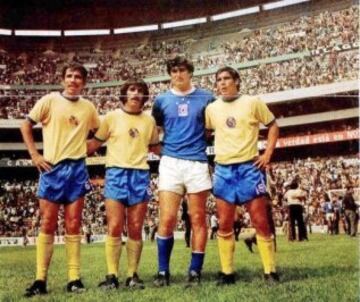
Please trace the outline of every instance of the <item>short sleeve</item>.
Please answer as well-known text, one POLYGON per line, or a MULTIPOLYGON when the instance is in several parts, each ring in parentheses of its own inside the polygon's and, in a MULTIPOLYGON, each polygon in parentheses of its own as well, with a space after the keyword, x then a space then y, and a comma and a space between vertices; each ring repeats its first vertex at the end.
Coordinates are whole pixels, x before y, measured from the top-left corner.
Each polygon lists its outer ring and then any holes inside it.
POLYGON ((107 140, 109 136, 110 132, 109 127, 109 117, 110 116, 106 115, 105 116, 101 122, 99 127, 95 134, 95 138, 98 140, 103 142, 107 140))
POLYGON ((45 95, 45 96, 38 100, 35 105, 29 113, 27 117, 31 122, 35 124, 39 123, 46 124, 50 117, 51 111, 50 112, 51 100, 51 96, 49 95, 45 95))
POLYGON ((205 112, 205 128, 209 130, 213 130, 215 129, 212 123, 211 118, 211 109, 208 105, 208 107, 206 107, 205 112))
POLYGON ((150 142, 150 145, 155 145, 159 144, 159 135, 158 130, 156 126, 155 120, 152 117, 151 122, 152 126, 152 130, 150 142))
POLYGON ((154 103, 152 110, 152 115, 154 118, 157 126, 163 127, 164 123, 164 118, 163 113, 160 106, 160 100, 157 98, 154 103))
POLYGON ((256 98, 254 102, 255 104, 255 116, 257 120, 266 126, 268 125, 275 120, 275 118, 273 114, 269 109, 265 103, 265 102, 260 99, 261 98, 256 98))
POLYGON ((90 127, 92 131, 94 131, 99 128, 100 124, 100 119, 97 111, 94 105, 92 105, 92 110, 91 127, 90 127))

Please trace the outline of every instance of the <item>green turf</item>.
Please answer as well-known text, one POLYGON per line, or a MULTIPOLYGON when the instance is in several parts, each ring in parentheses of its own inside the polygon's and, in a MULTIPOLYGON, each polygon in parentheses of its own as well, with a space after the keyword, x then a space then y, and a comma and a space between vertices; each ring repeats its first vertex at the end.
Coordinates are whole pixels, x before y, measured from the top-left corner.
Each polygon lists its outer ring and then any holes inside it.
MULTIPOLYGON (((174 248, 171 265, 172 283, 170 287, 159 289, 152 287, 152 279, 156 269, 157 260, 155 243, 145 243, 139 273, 146 285, 146 289, 141 291, 129 291, 122 286, 119 290, 108 293, 97 289, 98 282, 102 280, 105 274, 104 245, 100 244, 84 245, 82 251, 82 274, 84 283, 88 290, 80 295, 69 294, 65 292, 66 277, 65 251, 63 246, 56 246, 48 279, 48 286, 49 294, 42 297, 31 298, 30 301, 130 301, 142 302, 179 301, 183 302, 192 301, 294 301, 359 301, 359 266, 358 239, 345 236, 312 235, 309 242, 297 242, 289 243, 281 235, 278 240, 277 262, 282 281, 279 285, 268 287, 262 279, 262 271, 259 255, 255 247, 255 254, 250 254, 241 240, 236 245, 236 256, 235 262, 238 278, 236 285, 218 288, 215 284, 215 279, 219 268, 219 264, 216 241, 209 241, 205 261, 202 286, 198 288, 189 290, 184 289, 185 279, 190 253, 183 241, 176 241, 174 248)), ((24 290, 32 281, 34 276, 35 254, 35 247, 0 248, 0 301, 29 301, 22 297, 24 290)), ((125 277, 126 251, 123 249, 120 278, 123 283, 125 277)))

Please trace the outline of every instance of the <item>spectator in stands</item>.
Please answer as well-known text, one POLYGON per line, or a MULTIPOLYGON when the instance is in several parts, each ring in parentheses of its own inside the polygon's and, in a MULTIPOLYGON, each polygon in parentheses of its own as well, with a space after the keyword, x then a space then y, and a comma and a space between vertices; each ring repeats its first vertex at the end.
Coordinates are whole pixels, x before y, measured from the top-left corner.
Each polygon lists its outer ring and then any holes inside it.
POLYGON ((357 210, 357 206, 354 199, 353 194, 353 188, 349 185, 346 190, 346 193, 343 199, 343 206, 345 214, 347 225, 348 235, 354 237, 356 237, 357 231, 357 223, 358 217, 357 210))
POLYGON ((25 296, 29 297, 47 293, 46 285, 48 269, 53 252, 54 236, 57 226, 59 208, 63 203, 65 210, 65 226, 66 232, 65 241, 68 263, 68 281, 67 292, 81 292, 85 290, 80 278, 80 247, 81 237, 80 232, 82 211, 84 206, 84 195, 90 188, 87 171, 84 158, 86 157, 86 139, 90 131, 98 128, 100 122, 95 107, 87 100, 79 96, 86 83, 87 71, 83 66, 75 63, 64 67, 62 74, 62 84, 64 88, 63 93, 51 93, 39 100, 29 114, 28 119, 23 122, 21 129, 24 141, 34 164, 40 172, 40 176, 38 193, 41 217, 41 230, 37 239, 37 266, 36 279, 32 286, 26 290, 25 296), (43 125, 44 156, 40 154, 36 148, 33 136, 33 125, 39 122, 43 125))
POLYGON ((233 227, 235 239, 235 241, 239 241, 239 236, 241 232, 242 226, 242 219, 240 211, 239 212, 236 208, 235 213, 233 227))
POLYGON ((104 194, 106 199, 105 204, 108 228, 108 233, 105 244, 105 250, 107 266, 107 274, 105 280, 98 285, 103 289, 110 290, 119 287, 118 276, 122 242, 121 234, 126 227, 128 238, 126 244, 128 265, 127 270, 127 277, 125 285, 130 288, 144 288, 143 281, 139 279, 137 272, 142 250, 142 231, 149 198, 148 191, 150 180, 149 166, 147 162, 147 155, 150 147, 151 151, 156 152, 155 147, 159 146, 159 138, 157 129, 154 119, 141 110, 148 99, 149 92, 147 84, 142 80, 130 79, 122 86, 120 99, 123 104, 120 109, 108 113, 104 118, 94 138, 88 142, 88 154, 93 154, 106 140, 107 144, 105 188, 104 194))
POLYGON ((182 213, 181 218, 184 223, 184 230, 185 232, 184 237, 186 245, 186 247, 190 247, 191 231, 191 227, 190 216, 188 212, 188 206, 186 198, 183 198, 182 203, 181 202, 182 213))
POLYGON ((244 204, 250 214, 252 223, 257 233, 257 242, 264 268, 264 278, 269 282, 275 282, 280 281, 275 266, 275 247, 272 230, 271 204, 266 196, 265 167, 269 164, 279 132, 274 116, 262 100, 247 95, 239 97, 240 79, 239 73, 231 67, 224 67, 217 70, 216 75, 217 90, 220 96, 217 100, 206 108, 206 128, 215 130, 215 139, 214 143, 216 167, 215 168, 213 193, 216 197, 217 211, 219 218, 218 242, 221 266, 221 273, 218 285, 230 284, 235 282, 233 259, 235 244, 233 229, 233 224, 236 206, 244 204), (265 152, 259 156, 257 144, 260 123, 269 126, 267 145, 265 152))
POLYGON ((287 202, 289 214, 289 224, 288 229, 289 227, 288 240, 291 241, 296 240, 296 224, 298 229, 298 241, 308 240, 306 227, 304 221, 304 209, 303 205, 306 200, 306 195, 307 195, 305 191, 299 188, 298 180, 294 179, 289 186, 289 190, 285 193, 284 198, 287 202))
MULTIPOLYGON (((200 69, 242 63, 252 60, 302 52, 326 47, 331 49, 336 45, 358 42, 358 6, 354 5, 339 11, 318 13, 312 16, 303 16, 289 22, 265 28, 256 29, 246 33, 240 33, 238 38, 217 42, 219 51, 208 51, 207 46, 197 53, 191 53, 191 44, 177 40, 155 42, 142 44, 137 47, 121 45, 121 53, 104 50, 102 54, 84 53, 74 55, 70 53, 57 53, 53 56, 30 51, 25 54, 0 53, 0 62, 4 67, 0 69, 0 83, 5 84, 53 84, 57 83, 61 67, 71 58, 88 65, 92 82, 99 83, 112 80, 123 81, 134 76, 150 76, 165 74, 163 59, 181 52, 191 56, 200 69)), ((332 50, 327 54, 318 53, 300 59, 286 60, 279 62, 259 65, 241 70, 242 84, 239 91, 243 94, 259 94, 305 87, 357 78, 359 67, 357 50, 350 50, 342 52, 332 50)), ((3 90, 1 96, 0 116, 7 118, 24 118, 26 113, 34 105, 36 91, 30 90, 17 93, 17 90, 3 90)), ((112 88, 107 87, 94 89, 90 87, 86 95, 95 102, 100 113, 105 113, 118 104, 115 97, 120 87, 112 88)), ((156 95, 168 89, 168 82, 151 83, 151 96, 156 95)), ((202 88, 213 89, 213 80, 206 75, 194 79, 202 88)), ((199 48, 205 44, 201 38, 198 42, 199 48)), ((146 106, 151 107, 152 101, 146 106)))
POLYGON ((216 236, 218 229, 218 220, 215 213, 213 213, 210 218, 210 227, 211 229, 210 240, 214 240, 212 239, 216 238, 216 236))
POLYGON ((157 234, 158 230, 159 221, 158 217, 155 217, 153 221, 153 222, 150 227, 151 231, 150 239, 152 243, 155 239, 155 235, 157 234))

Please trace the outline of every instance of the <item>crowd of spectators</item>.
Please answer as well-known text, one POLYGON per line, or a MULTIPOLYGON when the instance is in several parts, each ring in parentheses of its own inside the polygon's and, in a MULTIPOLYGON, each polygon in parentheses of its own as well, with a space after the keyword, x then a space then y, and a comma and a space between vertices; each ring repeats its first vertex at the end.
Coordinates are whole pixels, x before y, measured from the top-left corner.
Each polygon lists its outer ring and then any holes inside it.
POLYGON ((303 16, 294 21, 263 29, 259 29, 251 32, 240 40, 233 40, 222 43, 221 47, 225 53, 225 57, 210 63, 209 66, 215 66, 230 60, 236 63, 264 58, 277 56, 285 54, 301 52, 308 50, 313 50, 319 48, 351 43, 358 41, 358 33, 359 25, 357 17, 359 11, 357 5, 350 8, 336 12, 330 12, 326 11, 314 16, 303 16))
MULTIPOLYGON (((360 181, 358 172, 360 167, 358 156, 348 157, 312 158, 295 160, 291 162, 283 162, 273 163, 268 173, 268 190, 272 200, 273 208, 273 216, 277 227, 281 227, 287 219, 286 203, 283 198, 289 184, 296 176, 300 180, 301 186, 307 193, 305 208, 308 224, 322 226, 326 225, 324 207, 325 203, 334 199, 341 201, 341 196, 347 186, 359 187, 360 181)), ((37 182, 33 180, 20 181, 12 180, 0 180, 0 186, 2 191, 0 195, 0 236, 33 236, 37 234, 39 225, 39 211, 36 195, 37 182)), ((84 224, 91 230, 92 234, 105 234, 106 221, 102 182, 94 182, 92 191, 87 195, 83 217, 84 224)), ((158 222, 159 208, 158 209, 157 174, 152 174, 151 179, 151 197, 148 208, 148 212, 145 222, 150 228, 154 228, 158 222)), ((215 211, 215 203, 214 198, 211 194, 207 202, 207 210, 208 222, 210 217, 215 211)), ((244 227, 251 227, 251 220, 243 208, 242 222, 244 227)), ((63 212, 59 213, 59 222, 58 235, 64 235, 63 220, 63 212)), ((179 211, 177 229, 183 231, 184 225, 179 211)), ((354 198, 359 201, 360 195, 354 198)))
POLYGON ((200 41, 189 42, 189 39, 180 40, 156 41, 142 42, 136 46, 127 47, 123 45, 110 51, 87 53, 57 53, 50 51, 43 53, 24 53, 13 55, 4 52, 0 53, 0 84, 57 84, 61 66, 69 60, 75 60, 86 65, 90 68, 89 82, 95 83, 118 80, 125 80, 132 76, 144 77, 165 74, 164 59, 180 53, 193 59, 198 69, 202 69, 234 64, 264 58, 287 54, 296 53, 323 47, 332 47, 336 45, 358 42, 358 32, 359 28, 358 19, 359 9, 355 5, 343 10, 332 12, 325 11, 313 16, 303 16, 290 22, 274 25, 270 27, 253 30, 239 36, 240 39, 223 42, 218 45, 211 42, 211 47, 204 45, 205 49, 192 53, 192 43, 205 44, 200 41), (209 52, 209 48, 216 49, 209 52))
MULTIPOLYGON (((260 65, 252 68, 244 69, 240 70, 241 83, 240 88, 240 94, 247 94, 254 95, 289 90, 318 85, 357 79, 359 71, 359 57, 357 51, 348 51, 339 53, 335 52, 324 55, 260 65)), ((19 119, 24 118, 34 104, 47 91, 29 90, 0 90, 0 119, 19 119)), ((84 96, 94 102, 100 114, 104 114, 108 111, 116 109, 119 105, 120 86, 115 87, 95 88, 86 89, 84 96)), ((150 99, 145 106, 145 110, 151 109, 153 102, 155 96, 169 88, 169 82, 150 83, 150 99)), ((211 90, 216 94, 214 74, 208 76, 194 77, 194 85, 211 90)))

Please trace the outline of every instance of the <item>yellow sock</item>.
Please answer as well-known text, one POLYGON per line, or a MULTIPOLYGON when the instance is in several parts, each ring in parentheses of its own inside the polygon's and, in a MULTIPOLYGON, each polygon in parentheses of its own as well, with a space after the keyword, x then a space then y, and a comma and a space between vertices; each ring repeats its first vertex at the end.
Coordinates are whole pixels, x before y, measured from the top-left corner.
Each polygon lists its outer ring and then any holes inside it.
POLYGON ((268 274, 271 272, 276 272, 275 263, 275 249, 274 242, 272 238, 266 238, 259 235, 256 235, 258 249, 260 254, 264 269, 264 274, 268 274))
POLYGON ((128 267, 127 271, 128 277, 132 277, 135 272, 136 274, 138 267, 139 261, 141 256, 143 244, 142 240, 133 240, 129 238, 128 239, 126 245, 127 253, 127 257, 128 267))
POLYGON ((37 264, 36 275, 36 280, 43 280, 45 281, 47 277, 47 273, 53 252, 54 235, 50 235, 46 234, 40 232, 37 238, 36 246, 37 244, 36 253, 37 264))
POLYGON ((228 234, 224 234, 218 233, 217 239, 218 241, 219 254, 220 256, 221 269, 224 274, 230 274, 234 273, 234 266, 233 261, 235 246, 235 242, 233 232, 232 232, 228 234))
POLYGON ((119 262, 121 253, 121 237, 113 237, 109 235, 106 238, 105 245, 106 263, 107 261, 108 274, 113 274, 118 277, 119 262))
POLYGON ((67 257, 68 271, 68 277, 69 281, 73 281, 79 279, 80 279, 80 253, 81 239, 81 235, 65 235, 65 244, 67 257))

